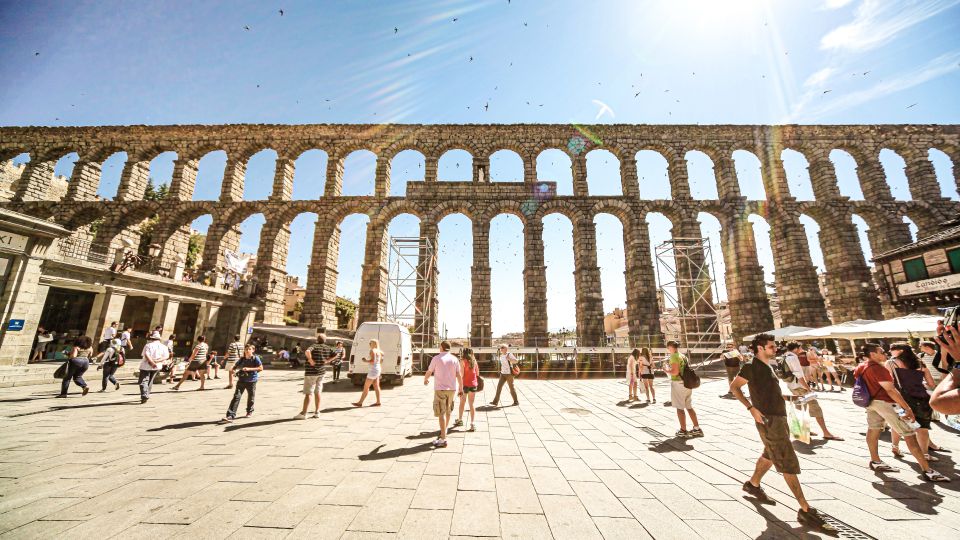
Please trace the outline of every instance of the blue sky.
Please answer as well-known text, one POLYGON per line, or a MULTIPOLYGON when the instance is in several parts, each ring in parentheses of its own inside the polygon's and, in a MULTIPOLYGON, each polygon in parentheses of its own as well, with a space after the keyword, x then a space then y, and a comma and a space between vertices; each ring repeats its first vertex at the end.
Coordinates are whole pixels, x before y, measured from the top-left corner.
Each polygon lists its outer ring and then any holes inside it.
MULTIPOLYGON (((23 125, 371 122, 448 123, 958 123, 960 110, 960 1, 796 0, 535 2, 530 0, 370 2, 280 2, 0 2, 0 125, 23 125), (597 99, 614 111, 598 118, 597 99)), ((492 224, 494 334, 522 329, 522 227, 514 218, 500 217, 492 224)), ((451 335, 465 335, 469 318, 470 222, 455 215, 441 224, 441 317, 451 335)), ((574 326, 571 226, 553 216, 545 222, 549 327, 574 326)), ((624 306, 622 235, 616 219, 597 217, 605 308, 624 306)), ((338 292, 357 298, 365 220, 355 215, 345 221, 338 292)), ((294 196, 311 199, 321 194, 326 156, 314 151, 298 159, 294 196)), ((618 191, 616 161, 602 153, 590 154, 588 169, 591 194, 618 191)), ((288 271, 305 277, 314 216, 296 219, 288 271)), ((270 151, 255 155, 248 167, 246 197, 264 199, 269 189, 274 157, 270 151)), ((664 164, 657 155, 640 155, 638 164, 643 197, 665 197, 664 164)), ((372 194, 372 159, 360 153, 347 160, 345 193, 372 194)), ((202 161, 196 199, 216 198, 225 155, 211 154, 202 161)), ((689 164, 693 195, 710 196, 714 189, 709 160, 691 154, 689 164)), ((569 191, 569 169, 561 156, 543 155, 537 163, 539 177, 559 181, 561 193, 569 191)), ((743 192, 752 198, 762 198, 756 159, 735 155, 743 192)), ((407 154, 393 161, 394 193, 401 193, 406 180, 423 177, 417 155, 407 154)), ((798 199, 813 198, 800 156, 784 155, 791 188, 798 199)), ((441 179, 458 180, 470 169, 468 154, 447 154, 440 166, 441 179)), ((843 193, 860 199, 852 162, 842 154, 834 155, 843 193)), ((910 198, 897 156, 881 155, 896 198, 910 198)), ((105 163, 101 194, 114 195, 125 156, 118 153, 105 163)), ((516 158, 498 154, 491 165, 494 180, 518 179, 516 158)), ((932 154, 945 196, 955 198, 948 159, 932 154)), ((263 217, 255 216, 244 224, 243 248, 254 251, 263 217)), ((773 270, 763 220, 756 225, 761 262, 769 274, 773 270)), ((169 182, 173 154, 153 161, 150 174, 159 182, 169 182)), ((649 217, 653 245, 669 237, 669 224, 660 216, 649 217)), ((415 234, 417 220, 402 216, 390 227, 393 235, 415 234)), ((723 275, 715 222, 704 219, 704 233, 714 238, 714 260, 723 275)), ((806 219, 814 262, 822 266, 814 224, 806 219)), ((70 157, 58 164, 58 173, 69 174, 70 157)))

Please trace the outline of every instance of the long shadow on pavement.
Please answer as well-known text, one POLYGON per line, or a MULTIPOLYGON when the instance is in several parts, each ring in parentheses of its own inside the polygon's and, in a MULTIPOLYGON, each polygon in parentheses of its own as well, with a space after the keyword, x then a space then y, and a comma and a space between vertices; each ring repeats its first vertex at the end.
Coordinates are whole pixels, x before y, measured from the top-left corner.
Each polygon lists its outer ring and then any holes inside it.
POLYGON ((280 418, 282 419, 267 420, 249 423, 233 424, 227 426, 224 430, 226 432, 234 431, 240 429, 254 427, 258 427, 296 421, 292 418, 280 418))
POLYGON ((407 455, 412 455, 433 449, 433 443, 422 443, 422 444, 406 448, 401 448, 380 452, 380 449, 386 445, 381 445, 377 447, 369 453, 357 456, 361 461, 391 459, 407 455))
POLYGON ((680 452, 693 451, 694 447, 687 445, 687 438, 674 437, 673 438, 665 439, 650 443, 649 450, 659 453, 680 452))
POLYGON ((10 418, 28 416, 53 412, 58 412, 67 410, 87 408, 114 406, 139 405, 139 402, 113 402, 109 403, 97 403, 69 406, 55 406, 44 410, 20 413, 9 415, 10 418))
POLYGON ((219 423, 219 421, 193 421, 189 422, 184 422, 176 424, 171 424, 154 428, 147 429, 148 432, 152 432, 176 429, 185 429, 209 425, 215 425, 219 423))

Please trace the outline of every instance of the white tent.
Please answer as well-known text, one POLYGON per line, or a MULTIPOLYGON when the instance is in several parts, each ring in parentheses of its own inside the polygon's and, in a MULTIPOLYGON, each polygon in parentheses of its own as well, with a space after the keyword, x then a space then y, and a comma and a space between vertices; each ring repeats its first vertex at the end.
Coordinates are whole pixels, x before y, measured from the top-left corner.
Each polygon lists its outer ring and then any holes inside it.
POLYGON ((843 329, 839 329, 833 333, 833 337, 847 339, 909 338, 914 337, 931 337, 936 334, 937 321, 943 317, 933 315, 911 314, 901 317, 843 329))
POLYGON ((858 320, 850 321, 824 327, 811 329, 806 331, 789 335, 790 339, 803 341, 808 340, 823 339, 839 337, 835 334, 851 329, 878 322, 874 320, 864 320, 860 319, 858 320))
MULTIPOLYGON (((778 341, 782 341, 789 338, 794 334, 801 332, 812 330, 810 327, 794 326, 787 326, 781 328, 762 332, 773 336, 778 341)), ((744 336, 743 341, 751 341, 755 335, 744 336)))

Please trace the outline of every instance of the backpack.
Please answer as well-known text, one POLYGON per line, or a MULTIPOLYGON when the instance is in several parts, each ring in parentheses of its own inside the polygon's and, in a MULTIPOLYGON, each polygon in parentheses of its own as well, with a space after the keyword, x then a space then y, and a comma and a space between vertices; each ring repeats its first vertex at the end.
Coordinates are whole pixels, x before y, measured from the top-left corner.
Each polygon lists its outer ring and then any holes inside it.
POLYGON ((853 387, 851 395, 852 400, 855 405, 865 408, 869 406, 872 401, 872 397, 863 375, 855 377, 855 381, 853 387))
POLYGON ((694 389, 699 387, 701 382, 699 377, 690 366, 687 358, 682 356, 683 360, 680 372, 680 377, 683 383, 683 386, 688 389, 694 389))
POLYGON ((796 378, 786 359, 785 355, 777 359, 774 370, 778 378, 788 383, 796 382, 796 378))

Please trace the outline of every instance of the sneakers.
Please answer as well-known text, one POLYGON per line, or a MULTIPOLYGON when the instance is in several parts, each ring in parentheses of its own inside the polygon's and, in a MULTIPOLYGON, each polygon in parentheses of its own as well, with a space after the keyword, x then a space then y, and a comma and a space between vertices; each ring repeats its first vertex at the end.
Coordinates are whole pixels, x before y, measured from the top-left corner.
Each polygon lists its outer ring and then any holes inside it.
POLYGON ((292 419, 297 420, 304 420, 306 417, 306 415, 302 413, 298 414, 292 419))
POLYGON ((81 396, 83 396, 87 395, 89 391, 89 387, 87 386, 88 387, 83 387, 81 396))
POLYGON ((878 472, 896 472, 899 470, 882 462, 875 462, 871 461, 869 464, 869 468, 873 471, 878 472))
POLYGON ((119 383, 115 383, 115 390, 119 390, 120 389, 120 385, 119 383))
POLYGON ((253 416, 253 414, 252 412, 248 412, 247 414, 246 412, 245 418, 249 418, 253 416))
POLYGON ((685 430, 681 429, 682 430, 678 430, 675 434, 675 437, 682 438, 689 438, 691 433, 685 430))
MULTIPOLYGON (((100 393, 104 393, 105 391, 105 389, 102 389, 96 392, 100 393)), ((929 462, 929 459, 928 460, 929 462)))
POLYGON ((317 412, 316 410, 311 417, 311 418, 316 419, 320 418, 318 410, 317 412))
POLYGON ((756 499, 760 504, 776 504, 776 502, 769 498, 761 486, 753 486, 749 481, 745 481, 742 488, 744 492, 745 492, 756 499))
POLYGON ((688 433, 690 438, 691 437, 702 437, 705 435, 704 434, 699 426, 692 428, 688 433))
POLYGON ((230 423, 234 421, 234 419, 228 416, 221 419, 221 422, 228 423, 230 423))
POLYGON ((826 522, 822 515, 815 509, 811 507, 807 511, 801 510, 803 509, 798 510, 797 518, 798 522, 809 527, 814 528, 832 535, 837 535, 838 533, 837 529, 826 522))
POLYGON ((439 438, 433 442, 432 445, 436 448, 443 448, 447 447, 447 443, 446 439, 439 439, 439 438))
POLYGON ((453 424, 453 427, 461 427, 463 426, 463 422, 461 419, 457 419, 453 424))

